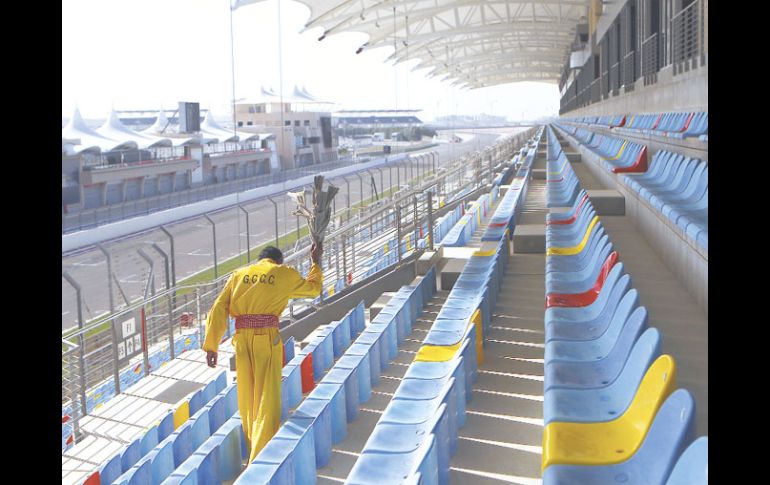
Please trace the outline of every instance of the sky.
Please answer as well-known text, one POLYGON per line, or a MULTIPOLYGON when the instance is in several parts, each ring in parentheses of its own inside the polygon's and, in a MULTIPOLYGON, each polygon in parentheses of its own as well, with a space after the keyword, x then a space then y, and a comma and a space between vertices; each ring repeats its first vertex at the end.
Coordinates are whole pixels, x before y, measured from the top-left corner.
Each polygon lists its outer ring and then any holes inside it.
MULTIPOLYGON (((230 0, 62 0, 62 117, 69 117, 76 105, 85 118, 106 118, 110 110, 176 108, 178 101, 199 102, 202 109, 210 109, 218 119, 230 116, 233 83, 231 57, 230 0)), ((361 33, 332 34, 320 43, 321 27, 300 33, 310 15, 309 8, 293 0, 281 0, 282 57, 278 48, 278 0, 267 0, 239 8, 233 14, 233 28, 235 68, 235 98, 259 95, 261 85, 271 86, 278 92, 282 64, 284 93, 291 92, 295 84, 304 86, 313 95, 334 103, 334 109, 422 109, 418 115, 424 120, 455 114, 474 115, 483 113, 506 117, 511 120, 526 119, 557 114, 559 98, 557 84, 522 82, 472 90, 454 88, 443 82, 424 76, 430 70, 410 71, 420 60, 395 65, 384 60, 394 51, 389 47, 366 49, 356 56, 355 51, 368 37, 361 33)))

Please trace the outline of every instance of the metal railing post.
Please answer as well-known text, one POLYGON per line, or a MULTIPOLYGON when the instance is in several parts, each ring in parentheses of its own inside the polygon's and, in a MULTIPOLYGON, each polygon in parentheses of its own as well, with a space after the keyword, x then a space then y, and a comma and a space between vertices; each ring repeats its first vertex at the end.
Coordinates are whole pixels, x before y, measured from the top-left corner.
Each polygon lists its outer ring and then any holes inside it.
POLYGON ((415 253, 418 248, 419 233, 419 229, 420 223, 418 216, 418 200, 416 194, 413 198, 413 221, 414 227, 413 232, 413 246, 415 253))
POLYGON ((429 240, 429 250, 434 252, 434 233, 433 210, 433 200, 432 202, 433 195, 432 191, 428 191, 428 196, 427 203, 429 240))
POLYGON ((346 184, 347 188, 347 220, 349 221, 351 217, 351 201, 350 184, 349 180, 344 176, 342 177, 346 184))
MULTIPOLYGON (((170 358, 174 360, 175 356, 173 330, 173 324, 174 320, 173 315, 173 310, 175 306, 175 294, 171 294, 166 296, 168 303, 168 328, 169 348, 170 358)), ((171 287, 170 285, 169 262, 168 255, 161 249, 157 243, 153 243, 152 246, 164 259, 165 273, 166 288, 168 291, 171 287)))
POLYGON ((346 236, 342 234, 342 251, 343 255, 342 259, 343 265, 343 271, 344 285, 345 287, 349 286, 348 279, 347 265, 346 242, 346 236))
MULTIPOLYGON (((358 171, 354 174, 359 178, 360 186, 360 196, 359 205, 360 209, 363 209, 364 203, 364 198, 363 200, 364 195, 363 184, 363 179, 358 171)), ((360 210, 359 213, 360 215, 360 210)))
MULTIPOLYGON (((279 246, 279 234, 278 211, 278 204, 270 197, 268 197, 268 199, 274 206, 274 211, 275 233, 275 247, 278 248, 279 246)), ((247 215, 247 219, 248 221, 248 217, 247 215)))
POLYGON ((396 221, 396 235, 397 257, 397 262, 400 263, 402 258, 401 249, 401 241, 402 237, 401 228, 401 209, 397 203, 395 207, 396 221))
MULTIPOLYGON (((251 262, 250 251, 250 234, 249 213, 243 206, 239 205, 239 208, 244 212, 246 221, 246 238, 247 260, 247 264, 251 262)), ((277 212, 277 204, 273 200, 268 197, 269 200, 273 203, 275 207, 276 229, 276 234, 278 230, 278 225, 277 221, 278 217, 277 212)), ((278 247, 277 244, 277 238, 276 241, 276 247, 278 247)))
POLYGON ((200 326, 199 333, 199 340, 200 348, 202 348, 204 343, 205 331, 202 325, 202 323, 200 287, 196 287, 195 290, 196 320, 200 326))
POLYGON ((215 279, 218 278, 218 267, 217 254, 216 231, 216 225, 214 221, 210 218, 208 214, 202 214, 212 226, 213 248, 214 270, 214 275, 215 279))

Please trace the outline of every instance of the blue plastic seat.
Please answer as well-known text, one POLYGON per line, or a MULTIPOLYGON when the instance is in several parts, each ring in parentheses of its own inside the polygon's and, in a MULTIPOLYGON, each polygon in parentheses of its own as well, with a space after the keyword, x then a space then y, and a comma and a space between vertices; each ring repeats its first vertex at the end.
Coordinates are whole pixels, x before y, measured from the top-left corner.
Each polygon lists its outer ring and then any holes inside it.
MULTIPOLYGON (((627 322, 615 325, 619 332, 614 341, 612 337, 587 342, 551 342, 552 345, 562 343, 566 349, 560 349, 566 354, 572 352, 571 357, 579 357, 583 359, 579 361, 559 360, 546 360, 544 383, 544 390, 556 388, 572 388, 576 389, 599 388, 612 384, 620 374, 629 357, 634 344, 638 338, 647 327, 647 313, 645 307, 639 307, 627 318, 627 322), (591 356, 595 360, 586 360, 591 356)), ((618 317, 616 312, 617 321, 625 321, 625 314, 618 317)), ((605 335, 615 331, 612 324, 605 335)))
POLYGON ((617 263, 610 272, 596 300, 589 305, 582 307, 550 307, 545 310, 545 342, 556 339, 563 340, 588 340, 596 338, 603 334, 610 322, 619 301, 630 287, 631 279, 629 275, 623 275, 624 268, 622 263, 617 263))
POLYGON ((607 244, 599 250, 595 252, 591 259, 583 269, 570 272, 547 272, 545 276, 546 284, 546 294, 557 293, 569 293, 567 294, 582 293, 588 291, 596 284, 597 279, 602 271, 605 262, 612 251, 611 245, 607 244))
MULTIPOLYGON (((375 427, 375 432, 371 435, 358 459, 355 463, 345 483, 353 485, 369 485, 373 483, 400 483, 416 471, 424 472, 433 468, 433 475, 437 481, 428 483, 440 483, 438 476, 441 472, 442 464, 448 465, 449 458, 446 454, 442 457, 439 452, 440 446, 437 442, 434 432, 447 426, 446 404, 442 404, 433 416, 431 420, 421 425, 387 425, 378 432, 379 425, 375 427), (424 463, 426 457, 433 457, 427 460, 427 467, 424 463), (368 446, 373 441, 373 447, 368 446)), ((448 452, 448 445, 443 448, 448 452)))
POLYGON ((654 360, 660 355, 660 332, 654 328, 649 328, 637 340, 619 376, 610 384, 604 387, 588 389, 554 388, 545 391, 544 400, 544 424, 555 421, 564 422, 598 422, 611 421, 622 415, 633 399, 637 389, 645 373, 654 360))
MULTIPOLYGON (((678 457, 694 437, 695 419, 695 403, 689 392, 683 389, 678 389, 669 396, 659 409, 640 447, 629 459, 617 464, 602 466, 554 465, 547 467, 543 474, 543 484, 598 485, 624 483, 631 485, 663 485, 678 457)), ((688 480, 674 483, 705 484, 707 480, 699 481, 688 480)))
POLYGON ((665 483, 667 485, 679 485, 708 484, 708 438, 704 436, 697 439, 682 453, 672 470, 670 475, 665 483))
POLYGON ((328 402, 331 419, 332 431, 332 444, 340 443, 347 435, 347 417, 345 387, 343 383, 335 383, 327 382, 325 378, 319 383, 307 397, 305 401, 312 401, 316 400, 328 402))

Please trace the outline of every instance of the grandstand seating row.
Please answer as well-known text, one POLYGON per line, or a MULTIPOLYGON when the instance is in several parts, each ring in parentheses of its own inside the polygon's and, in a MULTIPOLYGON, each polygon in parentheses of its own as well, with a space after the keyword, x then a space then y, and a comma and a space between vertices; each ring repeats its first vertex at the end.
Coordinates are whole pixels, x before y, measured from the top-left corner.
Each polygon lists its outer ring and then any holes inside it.
POLYGON ((665 150, 657 151, 648 165, 645 146, 610 136, 596 134, 580 129, 573 129, 560 125, 556 125, 568 132, 579 142, 602 158, 602 166, 615 173, 627 173, 618 181, 638 194, 652 210, 659 214, 704 250, 708 251, 708 161, 688 157, 665 150))
POLYGON ((648 326, 646 309, 639 305, 638 295, 587 196, 571 173, 572 169, 550 131, 548 171, 560 172, 564 178, 547 183, 549 200, 557 200, 570 211, 548 215, 546 234, 546 335, 544 389, 543 484, 595 484, 623 482, 651 484, 704 483, 707 475, 707 437, 695 441, 694 400, 686 389, 675 390, 676 368, 672 355, 660 355, 660 332, 648 326))
POLYGON ((619 132, 638 133, 681 139, 690 138, 698 138, 704 141, 708 141, 708 112, 670 112, 666 113, 621 115, 596 117, 592 116, 562 119, 565 121, 577 124, 606 126, 619 132))
POLYGON ((466 245, 481 222, 490 206, 494 201, 492 196, 498 192, 496 187, 488 194, 484 194, 471 204, 465 213, 446 235, 442 241, 442 245, 449 247, 461 247, 466 245))
MULTIPOLYGON (((393 397, 380 418, 346 480, 348 484, 395 483, 449 484, 449 466, 451 457, 457 449, 458 431, 465 423, 465 406, 472 396, 472 385, 476 378, 476 369, 484 360, 484 338, 491 324, 491 311, 496 303, 507 261, 509 233, 505 230, 498 238, 493 238, 471 256, 459 276, 393 397)), ((507 227, 517 210, 506 205, 497 209, 492 219, 500 221, 507 227)))
POLYGON ((606 135, 596 134, 583 129, 576 129, 572 134, 577 140, 602 158, 602 164, 605 169, 613 173, 639 173, 647 170, 647 146, 620 138, 606 135))
MULTIPOLYGON (((183 431, 184 426, 190 427, 200 416, 205 416, 206 436, 214 432, 223 421, 225 401, 219 402, 228 392, 225 372, 221 372, 216 379, 190 395, 174 410, 167 412, 164 417, 151 426, 138 437, 124 446, 110 458, 104 461, 100 468, 87 479, 84 483, 114 483, 124 483, 125 480, 117 480, 122 475, 126 480, 138 472, 140 478, 151 472, 153 466, 158 469, 163 467, 155 464, 156 456, 160 451, 160 459, 164 459, 167 455, 165 448, 176 449, 179 445, 174 443, 180 433, 188 440, 190 431, 183 431), (214 413, 210 421, 209 417, 210 413, 214 413)), ((196 436, 205 432, 202 427, 203 420, 195 428, 196 436)), ((88 446, 86 442, 77 446, 88 446)), ((131 483, 142 483, 135 480, 131 483)), ((232 395, 226 399, 233 399, 232 395)))
POLYGON ((325 466, 331 457, 332 445, 345 439, 347 423, 357 419, 359 405, 368 401, 371 395, 371 386, 377 384, 382 371, 396 355, 398 346, 411 332, 411 328, 426 302, 435 292, 435 267, 416 284, 402 287, 359 336, 289 418, 284 423, 275 436, 241 475, 236 483, 306 484, 315 483, 316 469, 325 466))
POLYGON ((659 151, 654 156, 649 170, 643 175, 625 178, 624 184, 635 192, 653 208, 664 216, 704 249, 708 251, 708 162, 695 158, 691 158, 666 151, 659 151))

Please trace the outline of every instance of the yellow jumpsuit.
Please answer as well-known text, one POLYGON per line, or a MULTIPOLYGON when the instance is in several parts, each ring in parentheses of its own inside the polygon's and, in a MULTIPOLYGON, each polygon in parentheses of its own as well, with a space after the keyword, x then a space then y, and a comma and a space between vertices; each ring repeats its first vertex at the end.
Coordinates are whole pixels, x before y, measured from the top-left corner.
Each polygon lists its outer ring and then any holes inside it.
MULTIPOLYGON (((236 355, 236 376, 239 410, 245 435, 250 452, 249 463, 253 461, 261 450, 279 429, 281 410, 281 390, 283 343, 278 328, 246 328, 237 330, 233 339, 236 355)), ((313 262, 306 280, 292 267, 277 264, 271 259, 265 258, 250 266, 235 270, 209 312, 203 350, 216 352, 227 327, 227 317, 249 314, 268 314, 280 316, 291 298, 314 297, 320 294, 323 276, 320 266, 313 262)))

